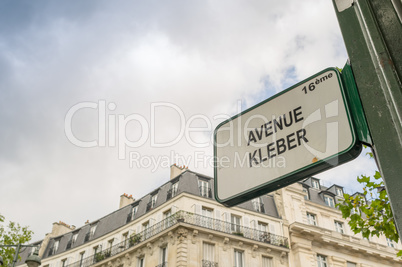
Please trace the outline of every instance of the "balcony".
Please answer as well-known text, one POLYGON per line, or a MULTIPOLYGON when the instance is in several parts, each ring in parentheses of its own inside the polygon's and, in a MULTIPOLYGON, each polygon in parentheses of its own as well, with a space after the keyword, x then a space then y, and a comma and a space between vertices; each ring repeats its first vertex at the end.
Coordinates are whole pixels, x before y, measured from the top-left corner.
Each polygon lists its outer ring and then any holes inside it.
POLYGON ((202 260, 202 267, 218 267, 218 263, 216 262, 214 262, 206 260, 202 260))
MULTIPOLYGON (((92 255, 82 260, 67 265, 66 267, 87 267, 95 264, 109 257, 111 257, 123 252, 147 240, 179 223, 182 223, 197 226, 207 229, 237 236, 248 239, 280 247, 288 248, 288 239, 284 237, 267 232, 254 229, 207 217, 183 211, 179 211, 174 214, 139 233, 132 235, 129 239, 115 245, 108 249, 98 252, 104 257, 92 255)), ((218 266, 217 263, 212 262, 209 264, 217 264, 215 265, 202 265, 205 266, 218 266)), ((163 267, 168 265, 159 265, 163 267)), ((162 264, 167 264, 166 262, 162 264)))
POLYGON ((200 194, 202 197, 211 198, 212 198, 212 192, 211 188, 210 188, 206 186, 200 186, 199 188, 200 194))

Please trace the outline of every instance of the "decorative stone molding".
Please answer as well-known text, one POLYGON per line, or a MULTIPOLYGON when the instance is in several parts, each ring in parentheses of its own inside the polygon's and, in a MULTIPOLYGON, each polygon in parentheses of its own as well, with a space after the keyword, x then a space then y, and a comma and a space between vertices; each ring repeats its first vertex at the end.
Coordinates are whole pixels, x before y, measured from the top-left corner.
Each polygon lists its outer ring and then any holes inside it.
POLYGON ((243 242, 240 241, 238 244, 239 247, 243 247, 244 243, 243 245, 243 242))
POLYGON ((123 265, 127 266, 131 266, 132 264, 131 257, 129 253, 125 253, 124 256, 123 260, 125 264, 123 265))
POLYGON ((280 256, 280 260, 281 264, 284 264, 286 260, 287 257, 287 253, 286 252, 282 252, 280 256))
POLYGON ((159 242, 158 246, 162 248, 162 247, 166 247, 168 242, 167 241, 165 238, 161 237, 158 242, 159 242))
POLYGON ((212 241, 214 236, 211 234, 209 234, 208 237, 208 239, 212 241))
POLYGON ((136 257, 139 258, 146 256, 145 255, 145 251, 144 253, 143 248, 139 248, 139 250, 138 248, 135 254, 136 257))
POLYGON ((168 232, 168 239, 169 239, 171 244, 174 245, 175 243, 175 239, 174 235, 172 231, 168 232))
POLYGON ((197 240, 198 232, 198 230, 193 230, 192 237, 192 244, 195 244, 197 240))
POLYGON ((253 245, 252 248, 252 253, 251 253, 253 258, 256 258, 259 246, 258 248, 258 245, 253 245))
POLYGON ((180 241, 178 242, 183 242, 187 237, 188 233, 187 229, 186 229, 182 227, 178 229, 177 232, 177 239, 180 241))
POLYGON ((146 245, 147 248, 151 256, 153 255, 153 247, 152 243, 148 242, 146 245))
POLYGON ((229 242, 230 244, 230 242, 229 238, 225 237, 227 238, 224 238, 223 243, 223 250, 226 251, 230 246, 229 242))

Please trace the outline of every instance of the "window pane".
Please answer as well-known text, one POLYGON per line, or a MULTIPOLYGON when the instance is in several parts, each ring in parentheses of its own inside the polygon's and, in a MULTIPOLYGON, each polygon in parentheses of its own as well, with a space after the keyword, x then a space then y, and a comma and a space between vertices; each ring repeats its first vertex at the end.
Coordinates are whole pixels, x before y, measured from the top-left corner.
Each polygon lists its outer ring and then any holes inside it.
POLYGON ((215 261, 214 256, 214 251, 215 246, 213 244, 203 243, 203 259, 207 261, 213 262, 215 261))
POLYGON ((272 258, 264 257, 262 257, 262 267, 273 267, 273 262, 272 258))

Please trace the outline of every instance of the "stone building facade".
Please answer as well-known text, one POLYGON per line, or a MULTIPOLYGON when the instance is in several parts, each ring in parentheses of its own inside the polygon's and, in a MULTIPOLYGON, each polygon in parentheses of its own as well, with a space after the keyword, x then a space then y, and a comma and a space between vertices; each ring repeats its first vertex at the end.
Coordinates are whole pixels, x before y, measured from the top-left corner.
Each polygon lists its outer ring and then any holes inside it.
MULTIPOLYGON (((335 185, 328 188, 321 185, 318 179, 311 177, 275 192, 252 200, 231 208, 224 207, 214 200, 214 187, 213 178, 173 165, 170 180, 137 201, 125 193, 120 198, 120 208, 112 213, 78 228, 72 227, 62 222, 54 223, 52 232, 38 243, 43 267, 137 267, 222 266, 254 266, 269 267, 312 266, 327 267, 343 266, 347 267, 402 266, 402 261, 396 257, 396 249, 401 248, 400 244, 394 244, 381 237, 367 240, 353 234, 339 212, 334 205, 342 200, 343 187, 335 185)), ((24 262, 32 250, 22 252, 20 262, 24 262)))

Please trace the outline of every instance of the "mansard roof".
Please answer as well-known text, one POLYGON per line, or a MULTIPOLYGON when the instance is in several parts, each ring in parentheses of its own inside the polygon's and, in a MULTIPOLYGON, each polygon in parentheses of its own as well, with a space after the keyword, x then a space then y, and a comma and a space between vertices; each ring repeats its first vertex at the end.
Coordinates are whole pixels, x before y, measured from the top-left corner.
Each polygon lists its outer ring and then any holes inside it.
MULTIPOLYGON (((133 206, 139 206, 133 219, 135 220, 141 217, 151 211, 146 207, 150 202, 153 194, 158 194, 154 209, 168 201, 170 201, 168 193, 174 183, 179 182, 177 194, 186 193, 197 196, 202 196, 199 187, 198 180, 200 179, 208 182, 209 190, 208 198, 214 200, 214 182, 213 178, 188 170, 186 170, 178 176, 172 179, 131 204, 127 205, 99 219, 84 225, 65 234, 55 237, 50 238, 49 242, 43 254, 42 259, 64 252, 67 250, 80 246, 91 240, 96 239, 114 231, 125 225, 131 221, 128 218, 133 206), (89 236, 91 225, 96 225, 96 229, 93 236, 89 236), (73 234, 78 234, 77 238, 74 244, 70 244, 73 234), (59 245, 57 251, 52 251, 54 244, 59 240, 59 245)), ((260 211, 260 213, 277 218, 280 218, 272 195, 264 195, 260 197, 260 202, 264 205, 264 209, 260 211)), ((251 200, 235 206, 246 210, 255 211, 251 200)), ((18 264, 23 264, 30 253, 29 249, 20 253, 21 259, 18 264)))

